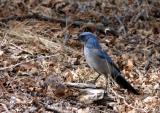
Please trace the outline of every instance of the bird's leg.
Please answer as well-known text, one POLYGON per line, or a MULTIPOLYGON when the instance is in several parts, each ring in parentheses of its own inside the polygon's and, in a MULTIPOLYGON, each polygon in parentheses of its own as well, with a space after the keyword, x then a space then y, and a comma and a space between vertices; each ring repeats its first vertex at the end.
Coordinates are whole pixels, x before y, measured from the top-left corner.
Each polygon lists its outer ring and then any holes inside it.
POLYGON ((98 79, 98 78, 102 75, 98 73, 98 75, 95 79, 90 81, 91 84, 96 84, 96 83, 98 79))
POLYGON ((98 76, 94 79, 93 84, 95 84, 100 76, 102 75, 98 73, 98 76))
POLYGON ((107 79, 106 77, 107 81, 107 84, 106 89, 107 87, 107 92, 112 92, 110 91, 111 87, 111 85, 112 79, 111 81, 111 77, 108 73, 107 79))

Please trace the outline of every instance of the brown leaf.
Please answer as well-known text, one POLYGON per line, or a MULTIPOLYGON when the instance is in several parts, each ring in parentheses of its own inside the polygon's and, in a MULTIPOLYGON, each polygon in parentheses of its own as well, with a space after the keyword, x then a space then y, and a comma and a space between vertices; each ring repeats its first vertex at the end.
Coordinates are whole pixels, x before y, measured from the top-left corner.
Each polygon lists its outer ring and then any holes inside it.
POLYGON ((4 53, 1 49, 0 51, 0 55, 1 57, 4 53))
POLYGON ((65 82, 72 82, 73 80, 73 75, 71 71, 69 69, 65 74, 65 82))
POLYGON ((127 64, 127 70, 132 70, 133 66, 134 66, 133 61, 132 59, 128 59, 127 64))
POLYGON ((59 83, 56 87, 55 91, 54 92, 55 96, 57 97, 61 97, 65 96, 67 90, 65 86, 66 85, 60 84, 59 83))

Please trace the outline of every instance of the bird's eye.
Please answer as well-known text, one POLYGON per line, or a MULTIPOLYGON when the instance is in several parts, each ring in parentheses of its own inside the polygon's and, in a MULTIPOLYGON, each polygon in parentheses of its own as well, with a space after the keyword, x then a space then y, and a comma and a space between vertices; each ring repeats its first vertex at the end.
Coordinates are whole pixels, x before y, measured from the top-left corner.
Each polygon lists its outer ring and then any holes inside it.
POLYGON ((79 39, 82 41, 86 40, 85 39, 85 37, 86 36, 83 35, 79 36, 79 39))

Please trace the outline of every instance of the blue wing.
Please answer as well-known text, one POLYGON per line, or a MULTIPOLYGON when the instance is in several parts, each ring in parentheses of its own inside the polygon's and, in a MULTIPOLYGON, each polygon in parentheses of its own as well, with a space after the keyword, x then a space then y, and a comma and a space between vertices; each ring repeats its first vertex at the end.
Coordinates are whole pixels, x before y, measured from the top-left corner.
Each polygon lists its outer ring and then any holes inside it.
POLYGON ((105 52, 103 51, 96 37, 94 36, 93 35, 91 39, 90 37, 85 45, 85 47, 95 50, 93 51, 97 53, 95 54, 100 58, 104 60, 108 60, 106 61, 115 69, 120 72, 119 68, 118 68, 112 60, 110 56, 105 52))
POLYGON ((97 51, 98 58, 99 57, 102 59, 107 60, 108 63, 112 65, 115 69, 118 69, 116 70, 120 72, 119 68, 117 67, 115 63, 114 63, 109 55, 102 50, 98 50, 100 51, 97 51))
POLYGON ((112 60, 110 56, 102 50, 98 50, 97 53, 98 56, 102 59, 104 59, 108 61, 108 62, 112 62, 112 60))

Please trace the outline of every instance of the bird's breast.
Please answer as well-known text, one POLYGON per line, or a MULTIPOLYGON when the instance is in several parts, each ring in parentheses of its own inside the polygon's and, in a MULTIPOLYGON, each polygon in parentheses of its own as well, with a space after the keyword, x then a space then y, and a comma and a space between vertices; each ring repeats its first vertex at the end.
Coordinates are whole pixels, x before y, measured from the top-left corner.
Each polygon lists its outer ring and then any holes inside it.
POLYGON ((108 69, 107 66, 108 68, 106 60, 100 58, 96 53, 97 50, 96 49, 92 49, 84 47, 84 53, 87 64, 93 69, 97 71, 99 73, 104 74, 108 73, 108 69))
POLYGON ((95 59, 95 54, 94 54, 92 49, 88 48, 85 47, 84 49, 84 53, 87 64, 92 68, 94 68, 96 57, 95 59))

